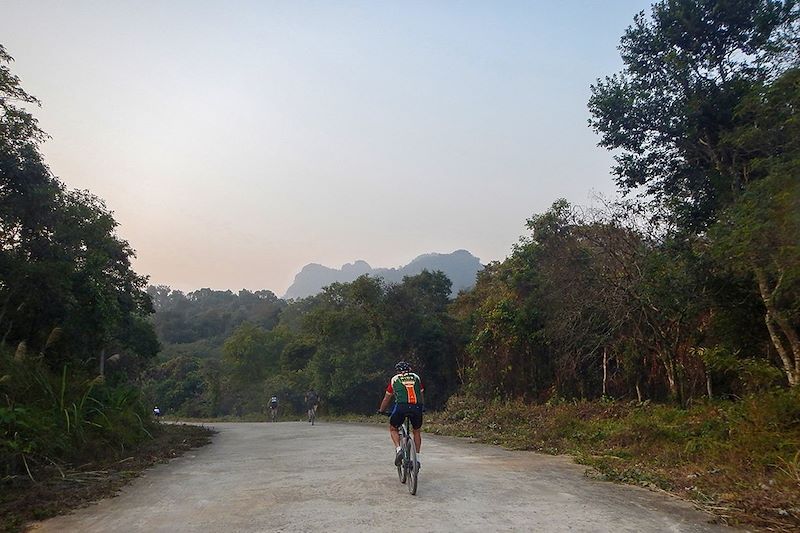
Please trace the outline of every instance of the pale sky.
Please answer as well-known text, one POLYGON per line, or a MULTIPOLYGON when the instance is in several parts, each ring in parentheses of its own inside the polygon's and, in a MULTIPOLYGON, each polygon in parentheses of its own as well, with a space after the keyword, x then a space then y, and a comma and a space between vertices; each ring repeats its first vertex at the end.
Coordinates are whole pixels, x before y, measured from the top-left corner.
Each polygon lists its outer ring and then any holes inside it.
POLYGON ((649 0, 495 2, 195 1, 70 1, 0 0, 0 42, 16 60, 12 67, 27 91, 43 101, 35 114, 52 138, 42 148, 51 170, 71 188, 88 189, 105 200, 120 224, 119 233, 137 250, 136 271, 175 288, 268 289, 281 296, 299 270, 310 261, 334 267, 362 258, 375 267, 397 267, 424 253, 467 249, 484 262, 505 259, 532 214, 544 211, 558 197, 586 205, 597 194, 613 194, 612 159, 587 125, 590 83, 621 68, 618 40, 638 10, 649 10, 649 0))

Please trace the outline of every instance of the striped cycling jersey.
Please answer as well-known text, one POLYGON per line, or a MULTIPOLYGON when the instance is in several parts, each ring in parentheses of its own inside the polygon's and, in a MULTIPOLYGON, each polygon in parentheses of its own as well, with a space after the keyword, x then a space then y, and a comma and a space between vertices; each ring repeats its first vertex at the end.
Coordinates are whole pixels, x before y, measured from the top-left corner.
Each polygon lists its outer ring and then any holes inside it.
POLYGON ((420 377, 416 374, 412 372, 406 372, 395 375, 391 380, 386 390, 389 394, 393 394, 396 403, 400 404, 404 403, 409 404, 415 404, 422 403, 421 393, 425 390, 420 377))

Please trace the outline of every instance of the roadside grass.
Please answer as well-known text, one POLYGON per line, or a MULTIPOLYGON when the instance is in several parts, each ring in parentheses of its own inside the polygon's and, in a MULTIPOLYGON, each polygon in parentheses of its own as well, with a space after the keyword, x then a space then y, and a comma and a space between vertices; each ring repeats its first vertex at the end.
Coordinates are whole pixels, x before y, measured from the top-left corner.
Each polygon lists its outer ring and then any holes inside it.
POLYGON ((687 409, 644 402, 586 401, 548 405, 529 405, 518 401, 486 403, 463 396, 452 397, 443 412, 426 414, 425 430, 431 433, 467 437, 512 449, 531 450, 551 454, 569 454, 591 469, 586 474, 602 479, 664 490, 694 501, 716 515, 724 523, 753 525, 775 531, 797 531, 800 526, 800 391, 779 390, 748 397, 739 401, 716 401, 697 404, 687 409))
POLYGON ((202 426, 163 424, 157 424, 151 432, 152 437, 125 451, 121 457, 119 449, 109 449, 98 451, 92 460, 83 464, 60 464, 36 471, 35 481, 27 476, 9 476, 0 480, 0 532, 19 532, 25 530, 26 524, 32 521, 45 519, 83 506, 90 502, 113 495, 118 489, 152 465, 181 455, 190 449, 208 444, 213 431, 202 426))
POLYGON ((153 424, 150 415, 142 403, 140 392, 132 384, 111 384, 104 377, 89 375, 65 365, 57 373, 46 366, 43 354, 29 354, 22 343, 13 354, 0 343, 0 481, 22 475, 35 479, 38 470, 65 462, 78 462, 102 453, 107 449, 125 450, 151 438, 153 424))

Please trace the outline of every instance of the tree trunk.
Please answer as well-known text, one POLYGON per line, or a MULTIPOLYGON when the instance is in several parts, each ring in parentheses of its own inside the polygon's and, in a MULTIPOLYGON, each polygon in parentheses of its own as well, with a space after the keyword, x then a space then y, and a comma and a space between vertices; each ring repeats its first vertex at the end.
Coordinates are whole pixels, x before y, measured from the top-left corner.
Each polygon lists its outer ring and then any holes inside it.
POLYGON ((640 387, 639 379, 638 376, 635 385, 638 401, 640 403, 644 402, 643 401, 642 393, 640 387))
POLYGON ((770 312, 768 311, 765 318, 766 325, 772 342, 778 353, 783 363, 785 372, 790 386, 795 387, 798 383, 798 377, 789 354, 785 348, 781 339, 773 323, 773 319, 770 312))
POLYGON ((776 322, 789 342, 793 357, 794 366, 793 370, 795 385, 800 384, 800 338, 796 330, 781 312, 774 317, 776 322))
POLYGON ((608 359, 607 350, 605 347, 603 350, 603 372, 602 393, 603 397, 607 397, 607 388, 608 366, 608 359))
POLYGON ((676 370, 674 362, 670 357, 662 356, 662 360, 664 365, 670 395, 672 399, 681 401, 680 394, 680 388, 678 385, 678 379, 676 374, 676 370))
POLYGON ((773 298, 775 289, 770 291, 766 273, 760 267, 752 266, 755 274, 761 297, 766 309, 765 321, 771 340, 782 361, 789 385, 793 387, 800 383, 800 338, 792 325, 775 306, 773 298), (787 350, 781 337, 781 332, 789 342, 791 352, 787 350))

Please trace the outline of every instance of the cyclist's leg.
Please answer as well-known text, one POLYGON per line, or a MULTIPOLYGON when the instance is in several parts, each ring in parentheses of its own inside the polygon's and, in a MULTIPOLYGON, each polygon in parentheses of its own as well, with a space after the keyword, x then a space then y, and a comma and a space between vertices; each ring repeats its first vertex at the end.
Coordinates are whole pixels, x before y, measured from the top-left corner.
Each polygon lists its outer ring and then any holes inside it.
POLYGON ((421 442, 422 442, 420 429, 413 429, 413 439, 415 446, 416 452, 419 453, 421 449, 421 442))
POLYGON ((413 439, 415 446, 416 452, 419 453, 421 449, 421 444, 422 440, 421 435, 421 429, 423 421, 422 409, 418 406, 414 406, 409 409, 409 418, 411 422, 412 428, 413 439))
POLYGON ((400 437, 399 433, 398 428, 390 424, 389 428, 391 440, 396 448, 400 446, 400 437))
POLYGON ((398 429, 401 424, 403 424, 405 417, 405 411, 396 405, 395 404, 389 419, 389 429, 391 438, 396 448, 400 446, 400 437, 398 429))
POLYGON ((389 426, 390 436, 395 448, 395 465, 399 466, 402 459, 403 453, 401 446, 401 437, 398 429, 403 423, 405 419, 405 411, 397 405, 395 405, 392 411, 392 413, 389 419, 389 426))

